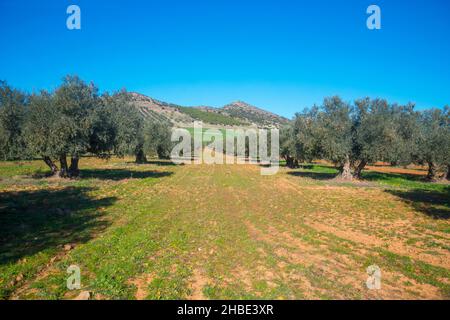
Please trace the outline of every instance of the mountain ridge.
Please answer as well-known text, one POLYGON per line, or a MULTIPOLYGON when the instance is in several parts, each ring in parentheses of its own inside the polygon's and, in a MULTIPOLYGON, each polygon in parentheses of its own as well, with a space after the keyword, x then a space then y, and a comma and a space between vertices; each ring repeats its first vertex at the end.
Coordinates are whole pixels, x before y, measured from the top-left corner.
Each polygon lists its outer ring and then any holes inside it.
POLYGON ((289 123, 289 119, 250 104, 240 100, 235 101, 220 107, 202 106, 184 106, 159 100, 137 92, 130 92, 131 99, 138 108, 142 115, 160 121, 168 121, 174 125, 182 127, 191 126, 193 121, 200 120, 206 125, 210 125, 214 127, 247 127, 270 128, 278 128, 285 124, 289 123))

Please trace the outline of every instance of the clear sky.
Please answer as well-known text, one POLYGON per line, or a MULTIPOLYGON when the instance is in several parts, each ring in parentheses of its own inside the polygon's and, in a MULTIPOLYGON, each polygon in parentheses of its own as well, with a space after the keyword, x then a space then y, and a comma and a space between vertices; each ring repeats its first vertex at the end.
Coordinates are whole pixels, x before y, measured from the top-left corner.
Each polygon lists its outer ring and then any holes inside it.
POLYGON ((6 80, 13 86, 29 91, 55 88, 65 74, 77 74, 85 80, 94 81, 101 90, 115 90, 125 87, 130 91, 137 91, 162 100, 184 105, 200 105, 221 106, 234 100, 242 100, 288 117, 314 103, 320 103, 324 96, 339 94, 349 101, 362 96, 383 97, 400 103, 415 102, 419 108, 440 107, 450 103, 450 0, 317 0, 313 1, 259 0, 161 0, 157 1, 69 0, 0 0, 0 79, 6 80), (371 31, 366 28, 366 9, 371 4, 380 5, 382 29, 371 31), (66 9, 71 3, 81 7, 81 30, 68 30, 66 26, 66 9))

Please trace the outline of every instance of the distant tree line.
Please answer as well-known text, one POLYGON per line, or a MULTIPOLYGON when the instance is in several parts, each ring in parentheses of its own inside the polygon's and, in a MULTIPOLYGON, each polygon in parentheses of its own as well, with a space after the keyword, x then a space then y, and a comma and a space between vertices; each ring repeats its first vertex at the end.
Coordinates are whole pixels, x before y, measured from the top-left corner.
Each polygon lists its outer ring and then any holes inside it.
POLYGON ((125 90, 111 94, 107 93, 100 95, 96 86, 92 83, 88 84, 76 76, 66 76, 60 86, 53 92, 42 91, 37 93, 27 94, 11 87, 4 81, 0 81, 0 158, 4 160, 21 160, 39 157, 47 164, 52 174, 64 177, 77 177, 79 173, 79 159, 84 155, 92 155, 104 158, 112 156, 136 155, 136 162, 145 162, 147 154, 156 154, 162 158, 168 157, 170 152, 170 124, 146 120, 132 103, 131 97, 125 90))
POLYGON ((345 102, 340 98, 336 96, 325 99, 322 105, 306 109, 301 113, 296 114, 292 124, 282 129, 280 135, 280 153, 286 160, 288 167, 297 167, 300 162, 310 162, 314 159, 324 159, 334 164, 339 170, 339 177, 346 180, 359 179, 365 166, 380 161, 396 165, 418 164, 427 166, 428 170, 427 178, 432 181, 443 179, 450 179, 450 108, 447 106, 442 109, 435 109, 420 111, 415 110, 413 104, 402 105, 392 104, 383 99, 360 99, 351 104, 345 102))

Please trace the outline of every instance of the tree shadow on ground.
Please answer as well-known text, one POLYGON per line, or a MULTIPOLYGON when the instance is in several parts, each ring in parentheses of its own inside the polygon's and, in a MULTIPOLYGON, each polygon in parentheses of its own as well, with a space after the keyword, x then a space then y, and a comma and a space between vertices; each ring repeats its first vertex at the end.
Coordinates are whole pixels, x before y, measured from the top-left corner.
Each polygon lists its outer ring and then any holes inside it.
MULTIPOLYGON (((387 183, 393 180, 398 179, 410 181, 415 182, 426 182, 425 177, 421 175, 408 174, 404 173, 389 173, 370 171, 364 170, 362 174, 362 180, 370 182, 374 182, 387 183)), ((322 172, 318 170, 326 171, 327 170, 333 169, 332 167, 315 165, 299 165, 304 170, 314 170, 312 171, 292 171, 287 173, 294 176, 309 178, 317 180, 330 180, 336 178, 338 172, 322 172)))
POLYGON ((45 250, 72 243, 84 243, 88 241, 97 233, 105 229, 110 224, 100 218, 104 215, 100 209, 111 205, 116 201, 116 197, 107 197, 99 199, 92 198, 89 193, 93 188, 84 188, 69 187, 59 190, 41 190, 10 192, 0 192, 0 265, 14 262, 22 258, 45 250))
POLYGON ((137 171, 126 169, 82 169, 80 172, 80 178, 91 178, 105 180, 113 180, 117 181, 127 179, 131 179, 160 178, 172 175, 174 172, 158 171, 137 171))
POLYGON ((335 173, 315 172, 314 172, 293 171, 289 172, 287 174, 298 177, 308 178, 316 180, 330 180, 335 178, 337 174, 335 173))
POLYGON ((164 160, 152 159, 147 161, 143 163, 137 163, 134 161, 125 162, 128 164, 139 165, 146 165, 151 164, 159 166, 175 166, 179 165, 175 163, 170 160, 164 160))
POLYGON ((393 179, 402 179, 410 181, 419 182, 426 182, 425 176, 422 175, 402 173, 386 173, 382 172, 368 171, 364 170, 362 174, 363 179, 365 180, 379 182, 387 182, 392 180, 393 179))
POLYGON ((146 163, 151 164, 152 164, 160 166, 177 166, 177 164, 169 160, 150 160, 146 163))
POLYGON ((386 190, 386 192, 390 193, 400 198, 410 205, 416 210, 421 212, 435 219, 450 219, 450 187, 446 187, 443 191, 433 191, 420 189, 406 190, 408 191, 400 190, 386 190))
POLYGON ((312 170, 314 168, 314 164, 299 164, 299 168, 307 170, 312 170))

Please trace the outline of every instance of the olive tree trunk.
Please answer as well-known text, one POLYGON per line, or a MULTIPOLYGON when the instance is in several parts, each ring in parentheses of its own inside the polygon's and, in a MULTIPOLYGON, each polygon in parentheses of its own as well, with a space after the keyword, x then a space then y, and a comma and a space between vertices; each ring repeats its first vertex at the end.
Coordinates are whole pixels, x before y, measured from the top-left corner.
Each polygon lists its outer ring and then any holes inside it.
POLYGON ((432 181, 436 181, 437 179, 437 169, 436 165, 432 162, 428 162, 428 167, 427 180, 432 181))
POLYGON ((60 156, 60 169, 59 176, 63 178, 65 178, 69 177, 69 173, 67 161, 66 156, 65 154, 60 156))
POLYGON ((148 162, 147 161, 147 159, 145 154, 142 148, 139 148, 136 153, 136 158, 135 162, 140 164, 148 162))
POLYGON ((286 162, 286 166, 292 169, 299 168, 299 162, 297 158, 287 155, 285 156, 286 162))
POLYGON ((353 175, 355 179, 361 179, 362 177, 362 171, 365 167, 367 165, 367 161, 365 160, 361 160, 357 167, 355 169, 354 175, 353 175))
POLYGON ((287 167, 292 168, 293 168, 293 163, 294 159, 288 155, 286 155, 285 160, 286 158, 286 163, 287 167))
POLYGON ((72 156, 71 158, 71 162, 69 170, 69 176, 72 177, 78 177, 79 175, 79 166, 78 168, 79 162, 79 158, 76 156, 72 156))
POLYGON ((353 177, 351 170, 351 163, 349 157, 350 156, 346 156, 344 163, 339 167, 339 173, 337 177, 336 178, 338 179, 350 181, 354 178, 353 177))
POLYGON ((45 156, 44 155, 43 160, 50 169, 51 171, 51 175, 53 176, 57 174, 58 174, 58 168, 55 163, 54 163, 50 157, 45 156))

